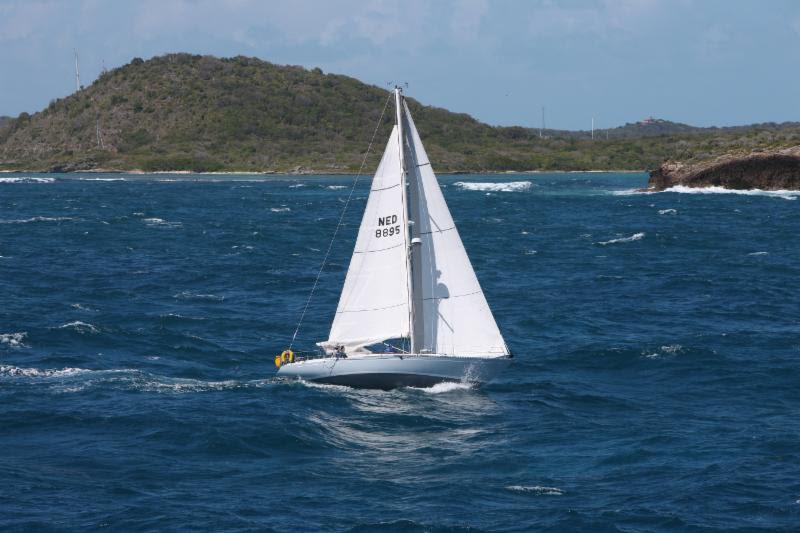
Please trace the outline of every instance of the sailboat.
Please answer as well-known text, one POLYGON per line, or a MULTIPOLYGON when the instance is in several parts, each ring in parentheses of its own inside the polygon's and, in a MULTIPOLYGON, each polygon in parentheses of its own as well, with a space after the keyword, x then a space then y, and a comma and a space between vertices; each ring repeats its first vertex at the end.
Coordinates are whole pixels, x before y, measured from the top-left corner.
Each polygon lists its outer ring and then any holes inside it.
POLYGON ((428 387, 443 382, 486 383, 505 367, 512 357, 489 307, 447 206, 401 89, 394 88, 396 121, 374 178, 348 270, 328 339, 316 344, 325 352, 322 358, 295 359, 290 351, 290 362, 279 365, 278 376, 362 388, 428 387))

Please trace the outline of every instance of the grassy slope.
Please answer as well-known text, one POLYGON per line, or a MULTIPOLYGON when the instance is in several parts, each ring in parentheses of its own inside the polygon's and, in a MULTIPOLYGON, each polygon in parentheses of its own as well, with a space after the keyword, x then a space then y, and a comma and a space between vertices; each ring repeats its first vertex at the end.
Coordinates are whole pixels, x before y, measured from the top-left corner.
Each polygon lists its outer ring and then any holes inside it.
MULTIPOLYGON (((300 166, 319 171, 351 171, 357 169, 389 93, 349 77, 291 66, 279 66, 249 57, 223 58, 172 54, 145 61, 136 58, 129 64, 106 73, 90 86, 32 115, 24 114, 0 128, 0 168, 46 170, 64 164, 78 164, 77 168, 172 170, 288 171, 300 166)), ((708 130, 664 122, 655 129, 635 124, 609 130, 609 140, 590 141, 586 132, 547 131, 543 140, 536 130, 514 127, 491 127, 465 115, 408 101, 435 168, 439 171, 629 169, 653 168, 667 158, 701 158, 727 151, 742 151, 800 144, 800 126, 794 124, 708 130)), ((388 108, 376 140, 382 145, 392 125, 392 107, 388 108)), ((370 167, 375 165, 383 147, 374 147, 370 167)))

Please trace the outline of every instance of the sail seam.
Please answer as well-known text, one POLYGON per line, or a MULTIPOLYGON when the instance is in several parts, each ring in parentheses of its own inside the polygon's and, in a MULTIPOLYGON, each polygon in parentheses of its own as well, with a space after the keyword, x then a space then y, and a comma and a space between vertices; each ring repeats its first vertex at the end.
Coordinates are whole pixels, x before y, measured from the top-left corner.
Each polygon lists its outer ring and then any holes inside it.
POLYGON ((396 184, 388 187, 376 189, 371 189, 371 192, 376 192, 388 190, 395 188, 400 186, 400 184, 396 184))
POLYGON ((433 231, 420 232, 420 235, 427 235, 435 233, 442 233, 456 229, 456 228, 457 227, 453 226, 452 227, 444 229, 433 230, 433 231))
POLYGON ((482 290, 479 289, 479 290, 469 293, 455 295, 451 295, 444 297, 431 297, 425 298, 423 299, 427 301, 432 300, 437 300, 450 299, 464 297, 482 293, 482 290))
POLYGON ((426 163, 417 164, 416 166, 417 168, 425 166, 428 166, 432 164, 430 162, 426 162, 426 163))
POLYGON ((404 245, 404 243, 400 243, 400 244, 395 245, 385 248, 374 250, 366 250, 362 251, 354 250, 353 254, 362 254, 380 252, 390 250, 404 245))
POLYGON ((384 310, 396 308, 401 307, 405 305, 405 303, 401 303, 395 305, 377 308, 367 309, 345 310, 336 310, 336 314, 350 313, 365 312, 371 312, 384 310))

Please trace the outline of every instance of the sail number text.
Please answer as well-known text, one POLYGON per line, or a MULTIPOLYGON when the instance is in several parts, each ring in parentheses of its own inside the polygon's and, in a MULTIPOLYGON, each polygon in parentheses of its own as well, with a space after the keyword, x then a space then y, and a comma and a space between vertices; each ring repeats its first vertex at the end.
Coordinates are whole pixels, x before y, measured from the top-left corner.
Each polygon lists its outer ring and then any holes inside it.
POLYGON ((378 217, 378 226, 383 226, 376 229, 376 238, 387 237, 400 234, 400 225, 397 223, 398 219, 398 215, 390 215, 392 216, 378 217))

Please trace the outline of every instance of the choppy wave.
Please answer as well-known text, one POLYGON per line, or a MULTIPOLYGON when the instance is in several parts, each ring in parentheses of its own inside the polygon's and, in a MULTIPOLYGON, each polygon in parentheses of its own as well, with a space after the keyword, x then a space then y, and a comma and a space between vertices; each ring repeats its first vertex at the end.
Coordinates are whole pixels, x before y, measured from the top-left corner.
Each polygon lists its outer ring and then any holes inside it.
POLYGON ((702 187, 690 187, 679 185, 664 190, 663 192, 668 192, 688 194, 727 194, 753 196, 759 196, 776 197, 788 200, 794 200, 800 195, 800 191, 794 190, 772 190, 750 189, 745 190, 731 189, 718 186, 702 187))
POLYGON ((608 191, 615 196, 627 196, 643 194, 654 194, 658 192, 654 190, 646 190, 639 188, 632 188, 628 189, 625 189, 608 191))
POLYGON ((44 382, 50 382, 55 379, 59 380, 70 379, 69 387, 63 389, 64 392, 79 392, 89 387, 104 384, 142 392, 175 393, 207 392, 249 387, 262 387, 267 384, 267 380, 252 380, 248 381, 230 380, 211 381, 186 378, 176 378, 148 373, 137 369, 129 368, 107 369, 89 369, 77 367, 68 367, 59 369, 22 367, 10 365, 0 365, 0 379, 29 379, 34 385, 44 382), (73 378, 79 378, 77 382, 73 378))
POLYGON ((22 342, 27 336, 27 332, 17 332, 13 333, 0 334, 0 345, 5 345, 14 348, 25 347, 26 345, 22 342))
POLYGON ((666 356, 674 356, 683 352, 684 350, 683 346, 679 344, 673 344, 669 345, 663 345, 657 350, 651 353, 643 352, 644 357, 651 359, 655 359, 666 356))
POLYGON ((89 323, 84 322, 80 321, 73 321, 59 326, 59 329, 70 329, 82 334, 97 334, 100 330, 95 326, 89 323))
POLYGON ((18 367, 11 365, 0 365, 0 376, 5 377, 49 378, 56 377, 68 377, 88 373, 93 371, 89 369, 69 367, 61 369, 43 369, 18 367))
POLYGON ((153 226, 174 227, 178 227, 183 224, 180 222, 170 222, 160 218, 154 217, 149 218, 144 218, 141 220, 148 225, 153 226))
POLYGON ((0 183, 52 183, 56 181, 55 178, 47 177, 39 177, 22 176, 18 177, 0 177, 0 183))
POLYGON ((192 300, 202 300, 223 301, 226 297, 217 295, 211 294, 198 293, 190 291, 184 291, 173 296, 173 297, 177 299, 192 300))
POLYGON ((25 219, 12 219, 0 220, 0 224, 20 224, 40 222, 59 222, 73 220, 71 217, 53 217, 38 216, 25 219))
POLYGON ((554 496, 559 496, 564 495, 565 492, 561 489, 556 487, 538 486, 539 485, 533 486, 514 485, 505 487, 508 490, 513 492, 530 493, 535 495, 554 496))
POLYGON ((459 187, 464 190, 477 191, 500 192, 517 192, 529 190, 534 185, 529 181, 517 181, 515 182, 455 182, 454 185, 459 187))
POLYGON ((606 241, 601 241, 595 244, 603 245, 607 245, 621 243, 631 242, 640 240, 644 238, 646 234, 643 232, 639 232, 627 237, 624 237, 613 239, 606 241))

